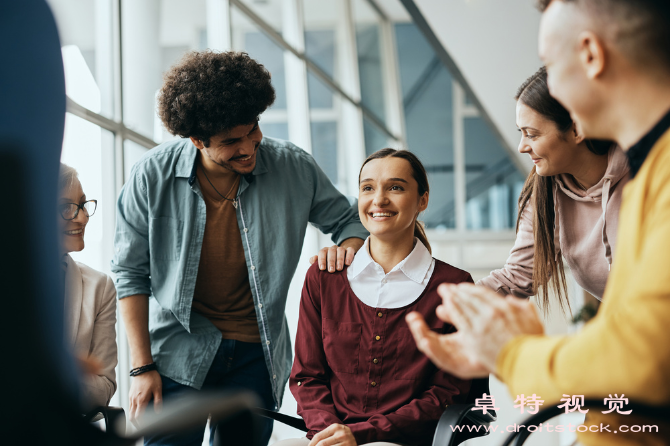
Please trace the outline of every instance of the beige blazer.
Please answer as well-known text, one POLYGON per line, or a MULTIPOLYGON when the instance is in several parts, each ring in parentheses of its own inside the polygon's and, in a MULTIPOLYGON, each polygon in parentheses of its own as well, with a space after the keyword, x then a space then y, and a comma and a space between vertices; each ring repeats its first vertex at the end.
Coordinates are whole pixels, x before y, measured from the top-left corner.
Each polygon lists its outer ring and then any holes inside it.
POLYGON ((83 264, 75 261, 66 254, 65 293, 65 323, 66 343, 77 357, 93 357, 101 365, 100 375, 89 375, 85 377, 82 386, 83 405, 86 410, 108 405, 116 389, 115 368, 117 364, 116 323, 116 290, 110 277, 83 264))

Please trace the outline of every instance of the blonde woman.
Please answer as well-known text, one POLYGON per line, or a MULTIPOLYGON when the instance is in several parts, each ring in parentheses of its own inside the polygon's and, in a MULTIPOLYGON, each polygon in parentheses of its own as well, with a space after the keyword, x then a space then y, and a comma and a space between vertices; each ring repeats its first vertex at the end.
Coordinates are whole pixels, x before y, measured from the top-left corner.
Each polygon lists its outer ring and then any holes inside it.
POLYGON ((115 368, 117 362, 116 325, 116 290, 110 277, 79 262, 75 262, 68 253, 82 251, 85 246, 84 240, 85 230, 89 220, 96 210, 97 201, 88 199, 83 190, 75 169, 62 163, 59 178, 59 205, 62 263, 65 287, 66 345, 71 348, 76 357, 95 369, 93 373, 87 373, 82 384, 82 404, 85 411, 100 406, 107 406, 116 389, 115 368))

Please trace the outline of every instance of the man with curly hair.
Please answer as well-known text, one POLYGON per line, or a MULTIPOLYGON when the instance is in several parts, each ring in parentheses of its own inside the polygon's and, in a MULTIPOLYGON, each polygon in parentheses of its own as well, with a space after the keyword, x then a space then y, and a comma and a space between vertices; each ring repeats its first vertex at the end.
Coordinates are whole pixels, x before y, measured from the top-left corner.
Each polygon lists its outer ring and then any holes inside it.
MULTIPOLYGON (((318 257, 320 269, 340 270, 350 262, 368 234, 360 223, 357 210, 332 184, 310 155, 288 142, 263 137, 257 118, 274 102, 275 94, 268 71, 244 52, 192 52, 166 73, 158 101, 158 112, 167 130, 183 138, 167 142, 152 150, 135 164, 119 197, 113 269, 131 353, 130 420, 135 421, 150 403, 158 410, 162 401, 202 389, 251 390, 258 394, 266 408, 278 410, 291 366, 291 343, 284 313, 289 285, 297 266, 308 222, 329 234, 338 246, 322 249, 318 257)), ((179 436, 145 438, 145 444, 201 445, 206 419, 199 430, 179 436)), ((263 442, 268 443, 272 429, 271 420, 259 420, 263 442)))

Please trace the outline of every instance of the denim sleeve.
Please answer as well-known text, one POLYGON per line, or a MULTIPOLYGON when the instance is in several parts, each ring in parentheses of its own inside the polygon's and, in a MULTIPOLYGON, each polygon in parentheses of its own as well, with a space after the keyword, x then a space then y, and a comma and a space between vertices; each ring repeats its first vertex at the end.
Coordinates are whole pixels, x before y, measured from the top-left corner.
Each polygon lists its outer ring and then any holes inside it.
POLYGON ((138 294, 151 294, 150 265, 148 230, 148 201, 146 184, 142 175, 136 165, 132 170, 130 178, 123 187, 117 202, 117 211, 116 228, 114 242, 114 255, 111 265, 112 272, 116 275, 116 283, 117 295, 119 299, 138 294))
POLYGON ((331 233, 333 242, 338 245, 348 238, 355 237, 366 239, 369 234, 360 221, 358 213, 357 199, 350 200, 338 191, 327 176, 312 157, 307 156, 311 176, 313 191, 313 196, 310 210, 309 221, 323 233, 331 233))

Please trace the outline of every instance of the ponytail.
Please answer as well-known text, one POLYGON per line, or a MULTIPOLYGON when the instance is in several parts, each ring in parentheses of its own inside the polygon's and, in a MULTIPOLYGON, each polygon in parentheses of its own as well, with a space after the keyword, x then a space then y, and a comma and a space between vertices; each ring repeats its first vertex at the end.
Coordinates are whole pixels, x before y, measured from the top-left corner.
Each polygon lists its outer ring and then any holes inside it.
POLYGON ((419 239, 432 255, 432 250, 425 231, 424 223, 417 219, 415 222, 414 232, 414 236, 419 239))

